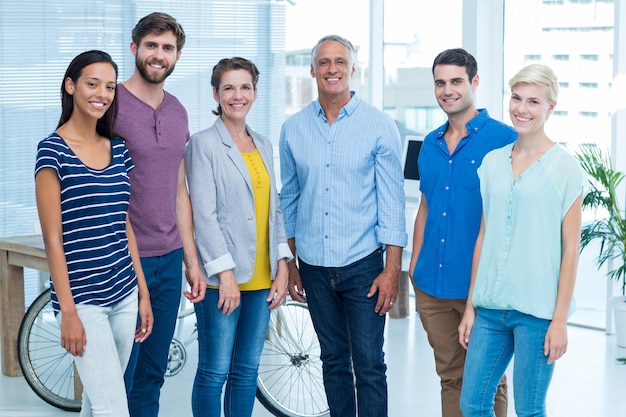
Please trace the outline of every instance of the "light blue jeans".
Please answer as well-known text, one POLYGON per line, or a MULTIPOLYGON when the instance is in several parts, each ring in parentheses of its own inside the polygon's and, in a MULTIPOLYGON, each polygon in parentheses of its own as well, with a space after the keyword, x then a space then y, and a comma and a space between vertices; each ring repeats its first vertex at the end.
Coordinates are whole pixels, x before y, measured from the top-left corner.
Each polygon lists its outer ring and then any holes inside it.
POLYGON ((192 393, 192 409, 194 417, 220 417, 222 390, 225 382, 224 405, 224 416, 229 417, 251 417, 254 404, 259 363, 270 316, 269 304, 266 299, 270 290, 241 291, 241 302, 239 307, 229 315, 225 315, 217 307, 219 290, 209 288, 203 301, 194 305, 197 319, 198 333, 199 360, 192 393))
POLYGON ((518 417, 546 417, 546 395, 554 370, 554 363, 547 365, 548 357, 544 355, 544 341, 550 321, 512 310, 499 310, 478 308, 475 322, 471 334, 465 364, 461 397, 461 410, 464 417, 494 417, 494 399, 497 387, 514 354, 513 386, 515 409, 518 417))
MULTIPOLYGON (((115 305, 106 307, 80 304, 76 306, 78 315, 85 331, 86 339, 86 346, 82 357, 75 356, 74 360, 83 385, 82 409, 79 417, 125 417, 129 415, 125 386, 123 377, 130 355, 134 341, 134 334, 137 320, 138 304, 137 289, 134 292, 115 305)), ((62 316, 60 312, 56 317, 60 325, 62 316)))

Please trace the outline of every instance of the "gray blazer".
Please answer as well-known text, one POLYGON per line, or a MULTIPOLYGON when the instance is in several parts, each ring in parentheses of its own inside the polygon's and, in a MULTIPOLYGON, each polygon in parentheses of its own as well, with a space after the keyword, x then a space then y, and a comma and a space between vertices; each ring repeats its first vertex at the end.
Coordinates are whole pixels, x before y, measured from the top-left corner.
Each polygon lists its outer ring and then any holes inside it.
MULTIPOLYGON (((207 283, 216 287, 219 283, 217 273, 232 269, 239 284, 248 282, 253 275, 256 249, 256 216, 250 175, 242 156, 221 118, 218 118, 212 127, 192 135, 186 147, 185 158, 186 173, 193 214, 195 239, 204 277, 207 283)), ((276 276, 278 260, 284 258, 291 259, 292 255, 287 243, 282 214, 277 192, 273 164, 273 146, 267 139, 245 126, 259 152, 270 177, 269 253, 272 279, 276 276)))

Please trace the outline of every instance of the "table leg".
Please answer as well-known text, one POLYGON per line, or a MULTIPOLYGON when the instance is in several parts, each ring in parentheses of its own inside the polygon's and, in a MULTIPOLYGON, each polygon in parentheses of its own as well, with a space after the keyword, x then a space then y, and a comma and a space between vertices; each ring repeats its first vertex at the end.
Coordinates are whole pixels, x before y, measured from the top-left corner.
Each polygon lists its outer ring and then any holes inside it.
POLYGON ((9 263, 7 251, 0 250, 0 337, 2 360, 2 374, 8 376, 20 376, 22 373, 19 364, 17 342, 20 325, 25 312, 24 291, 24 274, 23 267, 11 265, 9 263))

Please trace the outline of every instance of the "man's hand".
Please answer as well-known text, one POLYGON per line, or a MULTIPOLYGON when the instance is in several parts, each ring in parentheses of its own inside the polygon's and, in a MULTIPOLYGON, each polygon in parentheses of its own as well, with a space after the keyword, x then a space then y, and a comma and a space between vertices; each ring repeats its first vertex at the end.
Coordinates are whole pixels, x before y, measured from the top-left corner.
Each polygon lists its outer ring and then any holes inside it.
POLYGON ((300 302, 306 303, 306 299, 298 267, 297 266, 295 260, 291 260, 293 261, 288 262, 288 290, 293 300, 300 302))
POLYGON ((378 299, 375 307, 375 311, 382 316, 392 309, 397 297, 399 288, 398 281, 400 271, 398 270, 385 268, 381 274, 374 280, 367 296, 369 298, 373 297, 378 292, 378 299))
POLYGON ((368 299, 372 297, 378 292, 378 297, 375 310, 381 316, 391 310, 396 300, 399 290, 399 286, 398 282, 401 269, 402 255, 403 247, 388 245, 386 249, 386 264, 384 269, 373 282, 367 295, 368 299))
POLYGON ((204 299, 206 291, 206 283, 204 279, 197 263, 186 267, 185 272, 186 279, 190 287, 190 291, 183 291, 184 296, 192 303, 196 303, 201 301, 204 299))

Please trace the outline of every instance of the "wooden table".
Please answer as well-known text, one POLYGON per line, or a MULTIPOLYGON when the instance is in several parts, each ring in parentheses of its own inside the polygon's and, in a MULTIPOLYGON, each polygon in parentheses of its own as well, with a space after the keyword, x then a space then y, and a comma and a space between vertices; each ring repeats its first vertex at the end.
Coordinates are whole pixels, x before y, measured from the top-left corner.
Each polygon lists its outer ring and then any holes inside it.
POLYGON ((48 267, 44 247, 42 235, 34 235, 32 236, 9 237, 0 239, 0 335, 2 367, 2 374, 9 376, 18 376, 22 375, 19 364, 17 342, 20 325, 25 312, 24 289, 24 267, 48 272, 48 267))

